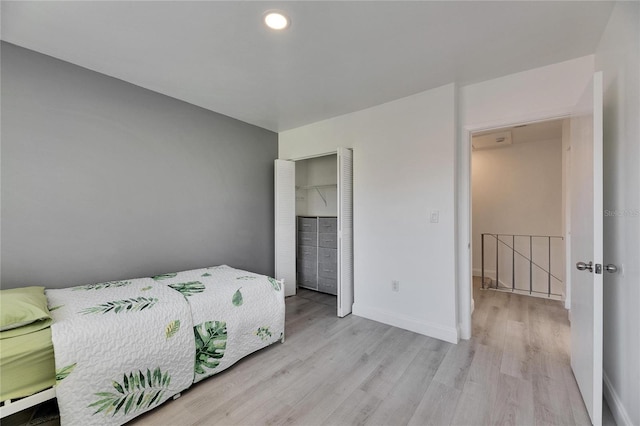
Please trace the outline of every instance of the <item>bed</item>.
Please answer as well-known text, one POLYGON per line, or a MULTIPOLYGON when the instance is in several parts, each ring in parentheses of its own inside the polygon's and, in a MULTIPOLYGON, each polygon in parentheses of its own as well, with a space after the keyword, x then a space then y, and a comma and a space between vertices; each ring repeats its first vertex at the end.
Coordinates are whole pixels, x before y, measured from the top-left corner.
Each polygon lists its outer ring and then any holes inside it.
POLYGON ((215 267, 159 275, 154 277, 117 281, 46 291, 52 326, 22 336, 23 340, 35 341, 31 348, 13 337, 1 340, 2 400, 24 396, 43 390, 31 397, 40 400, 55 395, 58 400, 62 424, 120 425, 170 399, 195 383, 228 368, 245 356, 269 345, 284 339, 284 291, 282 282, 272 278, 223 265, 215 267), (21 379, 27 370, 37 374, 29 385, 21 379))

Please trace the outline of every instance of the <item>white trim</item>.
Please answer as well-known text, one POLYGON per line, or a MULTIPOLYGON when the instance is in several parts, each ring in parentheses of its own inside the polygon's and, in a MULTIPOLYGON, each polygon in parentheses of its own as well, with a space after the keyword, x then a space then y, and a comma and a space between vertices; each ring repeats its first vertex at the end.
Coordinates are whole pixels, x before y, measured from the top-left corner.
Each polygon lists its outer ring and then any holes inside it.
POLYGON ((633 426, 633 424, 628 413, 625 408, 623 403, 615 390, 606 373, 603 370, 603 393, 615 420, 616 424, 619 426, 633 426))
MULTIPOLYGON (((287 158, 286 160, 295 162, 322 157, 333 155, 337 155, 338 153, 338 149, 335 150, 322 153, 292 158, 287 158)), ((347 148, 345 149, 350 149, 351 151, 351 148, 347 148)))
POLYGON ((425 322, 421 320, 407 316, 399 315, 394 312, 386 311, 376 308, 365 306, 358 303, 354 303, 353 308, 353 315, 362 317, 404 329, 452 343, 458 343, 460 330, 457 328, 444 327, 438 324, 425 322))
POLYGON ((7 400, 3 402, 5 404, 0 409, 0 418, 3 418, 39 404, 43 402, 47 401, 56 397, 55 388, 52 387, 32 395, 19 399, 15 401, 7 400))

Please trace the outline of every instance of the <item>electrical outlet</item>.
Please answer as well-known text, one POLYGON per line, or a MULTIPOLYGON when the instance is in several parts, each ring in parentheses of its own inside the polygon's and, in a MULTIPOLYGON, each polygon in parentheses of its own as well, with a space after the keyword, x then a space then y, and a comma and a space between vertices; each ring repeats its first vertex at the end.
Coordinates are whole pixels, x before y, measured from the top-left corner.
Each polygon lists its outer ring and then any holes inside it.
POLYGON ((397 292, 399 292, 399 281, 392 281, 391 284, 392 291, 397 292))

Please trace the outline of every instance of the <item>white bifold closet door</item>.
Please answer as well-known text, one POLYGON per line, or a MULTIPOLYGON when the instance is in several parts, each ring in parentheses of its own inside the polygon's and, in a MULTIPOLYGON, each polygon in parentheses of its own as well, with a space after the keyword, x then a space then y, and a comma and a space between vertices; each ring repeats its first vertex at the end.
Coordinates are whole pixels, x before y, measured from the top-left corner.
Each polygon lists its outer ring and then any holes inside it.
POLYGON ((339 317, 343 317, 351 313, 354 300, 353 263, 353 159, 351 150, 343 148, 338 148, 337 155, 338 166, 337 169, 338 189, 337 193, 338 199, 338 249, 337 253, 338 259, 338 281, 337 285, 338 291, 337 311, 339 317))
MULTIPOLYGON (((275 279, 285 279, 285 296, 296 295, 296 224, 295 197, 295 162, 277 159, 275 163, 275 279)), ((351 313, 354 300, 353 277, 353 168, 352 151, 344 148, 337 148, 337 159, 338 235, 337 254, 338 258, 337 285, 337 315, 343 317, 351 313)))
POLYGON ((295 177, 295 162, 277 159, 275 163, 275 279, 284 279, 285 289, 285 296, 296 295, 296 232, 295 177))

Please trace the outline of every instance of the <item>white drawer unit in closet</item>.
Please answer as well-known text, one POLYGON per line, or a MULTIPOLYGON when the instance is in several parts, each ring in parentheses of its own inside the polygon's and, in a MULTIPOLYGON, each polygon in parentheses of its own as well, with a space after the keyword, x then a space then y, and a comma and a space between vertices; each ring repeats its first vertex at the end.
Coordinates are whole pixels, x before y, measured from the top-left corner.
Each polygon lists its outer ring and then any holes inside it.
POLYGON ((337 217, 320 217, 298 216, 297 266, 298 286, 336 295, 337 293, 337 217))

